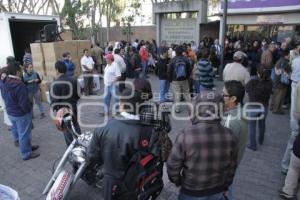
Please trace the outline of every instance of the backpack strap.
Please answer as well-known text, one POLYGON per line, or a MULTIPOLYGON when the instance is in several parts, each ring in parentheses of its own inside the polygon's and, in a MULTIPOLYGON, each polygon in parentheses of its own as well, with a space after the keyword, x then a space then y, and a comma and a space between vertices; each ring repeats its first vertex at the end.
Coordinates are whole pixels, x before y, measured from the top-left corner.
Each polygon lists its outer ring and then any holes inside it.
POLYGON ((152 131, 150 137, 149 136, 149 130, 151 129, 146 126, 144 126, 141 130, 139 139, 138 150, 142 152, 148 152, 149 150, 150 144, 152 133, 152 131))

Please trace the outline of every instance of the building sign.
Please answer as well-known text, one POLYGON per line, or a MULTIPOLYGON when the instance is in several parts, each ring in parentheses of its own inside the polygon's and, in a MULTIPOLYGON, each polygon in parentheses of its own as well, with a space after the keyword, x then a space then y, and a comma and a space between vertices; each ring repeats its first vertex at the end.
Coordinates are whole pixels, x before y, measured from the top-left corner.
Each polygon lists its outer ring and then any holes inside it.
POLYGON ((228 8, 231 9, 237 9, 256 8, 263 8, 274 7, 293 6, 300 5, 300 0, 228 0, 228 8))
POLYGON ((197 23, 197 19, 189 18, 185 19, 162 19, 161 24, 161 41, 165 40, 169 45, 172 44, 189 43, 192 41, 197 41, 197 36, 199 35, 196 28, 198 24, 197 23))
POLYGON ((284 23, 284 16, 282 15, 259 15, 261 16, 257 16, 257 23, 260 24, 277 24, 284 23))

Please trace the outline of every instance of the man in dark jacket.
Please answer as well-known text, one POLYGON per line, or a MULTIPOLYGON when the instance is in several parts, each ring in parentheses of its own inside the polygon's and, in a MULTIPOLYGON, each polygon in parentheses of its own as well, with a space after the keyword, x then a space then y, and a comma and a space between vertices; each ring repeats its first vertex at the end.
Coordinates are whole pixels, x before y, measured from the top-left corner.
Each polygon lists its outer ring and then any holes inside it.
MULTIPOLYGON (((125 89, 122 94, 120 100, 120 115, 109 121, 104 127, 96 129, 88 150, 88 157, 91 162, 96 162, 103 165, 104 183, 104 200, 119 199, 125 199, 118 196, 122 182, 122 179, 129 165, 131 159, 134 154, 138 150, 141 143, 140 139, 142 134, 148 136, 146 139, 146 143, 152 151, 151 152, 155 155, 159 154, 158 148, 156 148, 157 143, 154 131, 152 127, 143 124, 140 120, 138 113, 139 104, 142 102, 140 93, 135 91, 132 95, 132 89, 125 89)), ((136 198, 127 198, 131 200, 136 198)))
POLYGON ((168 49, 166 48, 162 48, 160 52, 159 58, 157 63, 158 71, 158 75, 160 82, 160 102, 162 103, 167 101, 168 100, 166 96, 169 90, 170 84, 170 83, 168 79, 167 69, 169 64, 168 51, 168 49))
MULTIPOLYGON (((77 87, 77 82, 75 79, 71 78, 66 74, 67 70, 67 68, 63 61, 57 61, 55 64, 56 73, 58 78, 54 81, 52 82, 50 92, 50 96, 51 102, 50 104, 53 111, 58 111, 60 108, 65 107, 71 108, 75 117, 76 118, 77 118, 77 103, 79 99, 77 87)), ((73 139, 71 133, 70 134, 67 130, 64 135, 66 141, 67 147, 71 143, 73 139)), ((80 134, 80 129, 76 119, 75 120, 75 127, 76 131, 80 134)))
POLYGON ((15 141, 15 145, 20 147, 21 155, 23 160, 27 160, 35 158, 41 155, 32 151, 34 151, 39 148, 37 145, 31 145, 31 135, 32 115, 31 111, 32 105, 30 101, 26 85, 22 82, 21 78, 21 69, 18 63, 13 62, 8 64, 7 71, 7 76, 1 80, 0 84, 2 97, 5 103, 6 108, 8 116, 12 123, 12 131, 15 141))
POLYGON ((133 73, 133 77, 135 78, 139 78, 141 71, 141 59, 135 47, 131 47, 129 50, 129 60, 131 67, 131 69, 133 73))
POLYGON ((178 200, 197 199, 213 199, 224 200, 223 193, 228 190, 228 186, 232 184, 237 164, 237 151, 238 153, 237 143, 232 133, 229 129, 222 126, 220 122, 220 103, 223 101, 221 96, 212 91, 205 91, 200 95, 196 96, 193 107, 196 108, 193 112, 192 124, 185 128, 178 134, 177 138, 167 162, 167 170, 169 178, 172 182, 181 187, 178 200))
MULTIPOLYGON (((168 68, 168 75, 169 79, 172 84, 172 87, 174 95, 174 100, 175 104, 180 102, 181 95, 184 95, 185 100, 190 103, 191 99, 189 92, 189 84, 188 80, 192 71, 191 68, 189 60, 185 57, 183 56, 183 52, 184 50, 182 46, 178 46, 175 50, 176 56, 172 59, 170 64, 168 68)), ((176 106, 175 110, 178 114, 180 111, 180 107, 176 106)))

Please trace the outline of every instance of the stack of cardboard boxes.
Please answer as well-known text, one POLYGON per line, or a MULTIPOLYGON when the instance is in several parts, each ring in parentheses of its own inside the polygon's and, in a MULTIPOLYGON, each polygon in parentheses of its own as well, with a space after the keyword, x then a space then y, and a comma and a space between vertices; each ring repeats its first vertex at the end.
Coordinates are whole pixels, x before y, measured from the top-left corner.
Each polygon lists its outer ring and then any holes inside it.
POLYGON ((81 73, 81 69, 80 60, 83 55, 83 49, 90 49, 90 41, 86 40, 70 40, 68 41, 62 41, 47 43, 34 43, 30 44, 32 55, 33 60, 33 64, 35 71, 37 71, 43 80, 41 84, 41 88, 42 98, 43 101, 47 102, 46 92, 48 91, 51 83, 56 77, 55 62, 61 59, 64 52, 70 52, 73 61, 76 67, 75 72, 75 76, 78 77, 81 73))

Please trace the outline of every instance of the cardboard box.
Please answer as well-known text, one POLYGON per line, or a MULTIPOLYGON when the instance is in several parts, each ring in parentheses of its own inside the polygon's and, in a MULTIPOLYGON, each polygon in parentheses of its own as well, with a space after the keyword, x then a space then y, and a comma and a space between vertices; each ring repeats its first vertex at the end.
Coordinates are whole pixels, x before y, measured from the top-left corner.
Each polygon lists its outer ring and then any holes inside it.
POLYGON ((64 52, 62 52, 61 53, 61 57, 63 53, 65 52, 69 52, 72 58, 73 59, 71 60, 76 59, 78 58, 77 47, 77 41, 64 41, 63 43, 63 47, 60 48, 64 50, 64 52))
POLYGON ((49 93, 49 90, 51 82, 50 82, 43 80, 40 85, 41 93, 41 98, 43 102, 48 102, 47 93, 48 91, 49 93))
POLYGON ((44 61, 39 61, 33 60, 33 65, 34 69, 40 76, 44 76, 46 72, 45 68, 45 64, 44 61))
POLYGON ((60 42, 42 43, 44 54, 45 63, 46 62, 51 62, 56 61, 62 58, 62 54, 66 52, 70 52, 72 58, 77 58, 77 41, 58 41, 60 42))
POLYGON ((56 61, 52 61, 48 62, 46 60, 45 65, 46 69, 45 74, 47 76, 55 77, 56 75, 55 65, 56 61))
POLYGON ((74 39, 72 39, 73 37, 73 35, 71 31, 67 30, 64 31, 64 32, 60 34, 61 38, 65 41, 69 41, 74 39))
POLYGON ((83 51, 84 49, 88 49, 90 52, 91 44, 89 40, 78 40, 76 41, 77 43, 77 57, 80 59, 83 55, 83 51))
POLYGON ((42 62, 44 61, 44 57, 42 49, 42 44, 40 43, 34 43, 30 44, 30 46, 32 55, 32 59, 37 62, 42 62))
POLYGON ((80 59, 78 58, 76 59, 72 59, 72 60, 76 67, 75 69, 75 73, 73 74, 75 74, 75 78, 78 78, 81 74, 82 70, 81 69, 80 59))
POLYGON ((86 49, 90 50, 90 46, 91 44, 89 40, 72 40, 68 41, 62 41, 46 43, 35 43, 31 44, 33 60, 34 65, 36 70, 42 75, 50 79, 56 76, 55 66, 55 62, 61 59, 64 52, 69 52, 76 67, 75 72, 75 77, 78 77, 81 73, 81 69, 80 60, 83 55, 83 50, 86 49))

